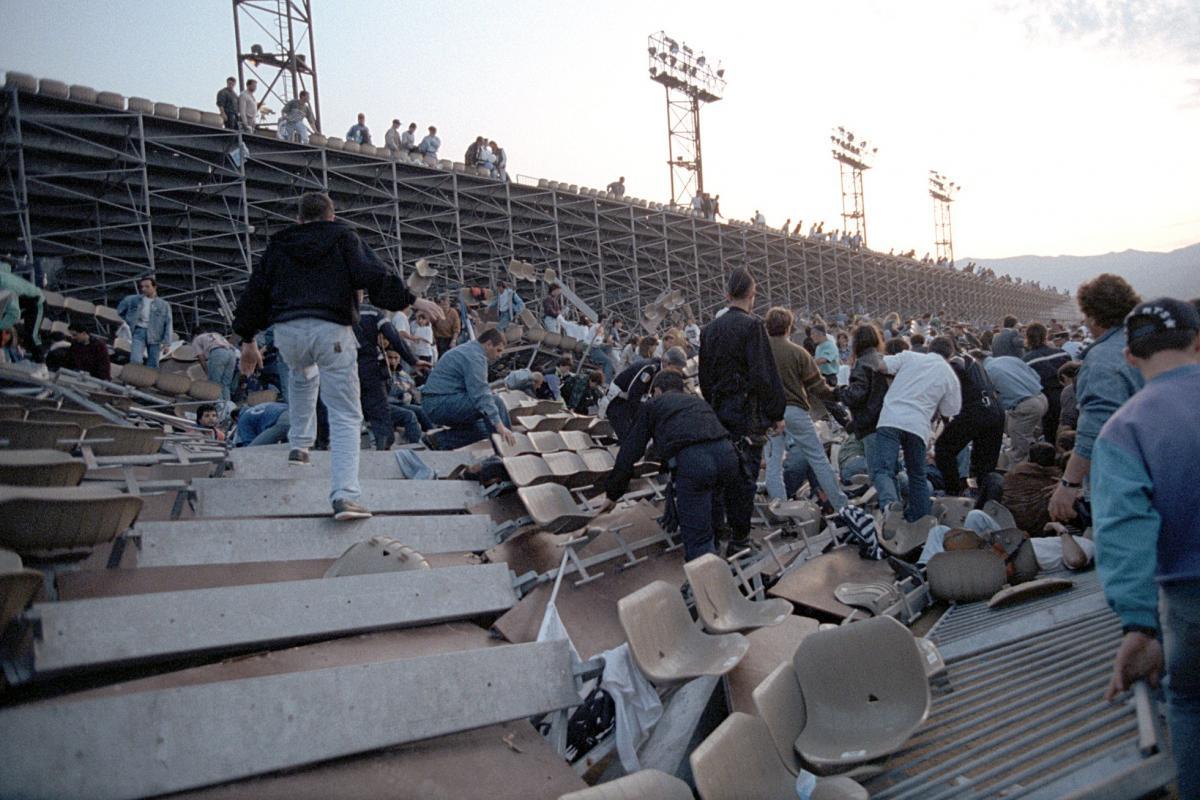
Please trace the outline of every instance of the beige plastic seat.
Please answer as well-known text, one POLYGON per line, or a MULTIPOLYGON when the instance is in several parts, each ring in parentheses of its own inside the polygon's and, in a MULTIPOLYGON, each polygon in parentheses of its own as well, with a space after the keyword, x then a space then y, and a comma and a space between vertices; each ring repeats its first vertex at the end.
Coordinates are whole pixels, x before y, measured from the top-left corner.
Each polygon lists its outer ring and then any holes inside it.
POLYGON ((514 444, 510 445, 505 442, 499 434, 492 434, 492 440, 495 451, 502 458, 507 458, 530 454, 539 454, 537 449, 526 434, 513 430, 514 444))
POLYGON ((221 114, 216 112, 202 111, 201 113, 200 122, 205 125, 213 127, 224 128, 224 120, 221 114))
MULTIPOLYGON (((527 308, 521 311, 519 316, 524 326, 528 329, 541 328, 540 321, 534 313, 527 308)), ((531 265, 529 265, 528 280, 532 281, 536 280, 536 273, 531 265)))
POLYGON ((688 784, 678 778, 654 769, 643 769, 629 775, 584 789, 560 795, 558 800, 693 800, 693 794, 688 784))
POLYGON ((97 304, 95 312, 96 319, 103 323, 116 326, 120 326, 124 319, 118 314, 114 308, 97 304))
POLYGON ((559 432, 550 431, 528 433, 527 435, 536 451, 543 454, 563 451, 569 449, 565 441, 565 436, 559 432))
POLYGON ((581 451, 577 454, 584 464, 588 472, 599 476, 608 474, 615 466, 615 457, 606 449, 596 448, 581 451))
POLYGON ((513 484, 519 487, 532 486, 556 481, 556 477, 545 460, 541 457, 536 455, 523 455, 513 457, 503 458, 502 462, 513 484))
POLYGON ((50 324, 50 332, 56 334, 69 334, 69 327, 67 322, 63 320, 53 320, 50 324))
POLYGON ((172 350, 170 354, 169 359, 173 361, 187 363, 194 363, 198 361, 198 356, 194 347, 189 344, 182 344, 172 350))
POLYGON ((565 334, 561 336, 560 348, 565 351, 572 352, 576 351, 581 343, 578 339, 565 334))
POLYGON ((543 457, 554 477, 554 482, 573 488, 594 485, 608 470, 595 470, 589 467, 588 463, 579 454, 569 451, 550 453, 543 457))
POLYGON ((80 483, 86 470, 83 461, 58 450, 49 449, 19 450, 0 448, 0 485, 53 487, 76 486, 80 483))
POLYGON ((123 368, 121 374, 121 380, 124 384, 141 389, 149 388, 155 385, 158 377, 158 370, 142 364, 127 363, 123 368))
POLYGON ((77 298, 65 296, 63 306, 68 313, 84 317, 94 317, 96 312, 96 304, 77 298))
POLYGON ((44 306, 49 309, 65 309, 66 297, 60 293, 47 290, 43 290, 43 298, 44 306))
POLYGON ((327 137, 321 134, 315 133, 310 135, 309 141, 310 145, 318 147, 324 147, 327 143, 327 137))
POLYGON ((999 608, 1024 602, 1031 599, 1061 592, 1070 589, 1074 584, 1073 580, 1062 578, 1041 578, 1012 586, 1008 586, 995 593, 988 601, 988 608, 999 608))
POLYGON ((117 110, 124 110, 126 106, 125 97, 119 93, 108 91, 98 91, 96 97, 96 102, 100 105, 117 110))
POLYGON ((522 417, 522 421, 528 433, 539 432, 546 432, 561 431, 562 429, 571 418, 571 415, 565 414, 557 414, 553 415, 530 415, 522 417))
POLYGON ((545 331, 541 344, 542 344, 544 348, 553 349, 557 349, 561 347, 563 339, 563 334, 549 331, 545 331))
POLYGON ((932 499, 932 512, 941 524, 954 528, 962 527, 969 512, 974 509, 974 501, 969 498, 955 497, 941 497, 932 499))
POLYGON ((430 565, 422 555, 409 546, 393 538, 384 536, 375 536, 352 545, 332 564, 324 574, 325 578, 430 569, 430 565))
POLYGON ((361 152, 361 147, 359 143, 351 141, 344 141, 341 148, 344 152, 355 153, 361 152))
MULTIPOLYGON (((278 391, 273 387, 268 388, 249 393, 246 397, 243 406, 250 407, 266 403, 275 402, 278 397, 278 391)), ((219 384, 215 384, 218 388, 218 395, 219 397, 220 388, 219 384)))
POLYGON ((524 392, 517 390, 504 390, 496 393, 496 396, 503 404, 512 417, 512 413, 519 410, 518 417, 523 413, 534 413, 532 409, 533 403, 531 397, 524 392))
POLYGON ((952 602, 969 602, 988 599, 1008 583, 1004 559, 991 550, 961 550, 937 553, 929 560, 926 569, 930 590, 936 599, 952 602))
POLYGON ((903 516, 903 510, 899 504, 894 504, 884 518, 882 533, 879 537, 879 543, 882 548, 893 555, 902 557, 923 546, 932 527, 938 524, 938 519, 930 514, 912 522, 906 521, 903 516))
POLYGON ((993 500, 989 500, 981 509, 999 524, 1000 529, 1019 528, 1010 510, 1003 505, 993 500))
POLYGON ((556 483, 546 483, 541 485, 518 488, 518 496, 538 527, 549 533, 564 533, 577 530, 587 525, 596 514, 579 507, 567 488, 556 483))
POLYGON ((523 327, 518 325, 510 325, 504 332, 506 343, 509 345, 517 345, 523 340, 525 332, 523 327))
POLYGON ((37 92, 37 80, 35 76, 24 73, 12 71, 8 71, 5 76, 6 78, 5 87, 14 87, 21 91, 32 92, 37 92))
POLYGON ((615 432, 609 420, 605 419, 593 419, 590 424, 587 430, 589 436, 593 437, 593 439, 602 438, 615 438, 615 432))
POLYGON ((880 581, 879 582, 863 583, 848 582, 838 585, 834 591, 834 598, 844 605, 867 610, 872 616, 880 616, 890 607, 902 601, 903 595, 894 582, 880 581))
POLYGON ((92 427, 88 430, 84 442, 89 444, 95 456, 125 456, 150 455, 158 452, 161 448, 163 432, 158 429, 109 424, 92 427))
POLYGON ((44 95, 61 99, 67 99, 69 96, 69 88, 67 84, 63 82, 45 78, 39 80, 38 93, 44 95))
POLYGON ((684 563, 684 569, 693 592, 697 610, 705 628, 712 633, 722 633, 743 632, 780 623, 792 613, 793 607, 789 601, 779 598, 756 601, 749 600, 741 593, 727 563, 716 555, 710 553, 684 563))
POLYGON ((154 103, 154 116, 171 119, 179 119, 179 108, 172 104, 160 102, 154 103))
POLYGON ((749 648, 749 641, 739 633, 714 635, 706 634, 693 622, 678 587, 664 581, 655 581, 618 601, 618 615, 636 663, 649 680, 658 685, 676 684, 703 675, 724 675, 740 663, 749 648))
POLYGON ((102 415, 92 412, 62 408, 39 408, 29 410, 26 419, 32 421, 66 423, 74 423, 85 429, 105 424, 110 421, 102 415))
POLYGON ((806 718, 804 701, 794 667, 789 660, 778 665, 752 692, 752 699, 756 712, 766 724, 775 749, 787 769, 795 776, 803 766, 795 750, 795 741, 805 726, 806 718))
POLYGON ((82 85, 71 85, 69 88, 69 99, 89 103, 95 103, 97 98, 97 92, 94 88, 82 85))
POLYGON ((203 112, 198 109, 187 107, 180 107, 178 113, 178 117, 180 121, 192 123, 201 123, 203 112))
POLYGON ((84 549, 109 541, 132 525, 144 502, 139 496, 93 489, 89 487, 49 488, 34 487, 0 487, 0 546, 22 554, 84 549))
POLYGON ((575 452, 581 452, 598 447, 595 442, 587 433, 577 431, 561 431, 558 435, 562 442, 564 447, 575 452))
POLYGON ((568 413, 568 418, 561 428, 562 431, 576 431, 588 433, 592 425, 596 421, 594 417, 568 413))
POLYGON ((796 739, 795 748, 803 760, 823 769, 845 768, 889 754, 902 746, 928 715, 931 697, 920 650, 912 634, 892 617, 877 617, 812 634, 803 640, 792 659, 806 708, 806 726, 796 739))
POLYGON ((192 380, 182 373, 175 373, 159 370, 154 385, 157 390, 168 395, 177 396, 187 394, 192 382, 192 380))
POLYGON ((138 97, 129 97, 127 101, 127 110, 131 112, 146 114, 154 114, 155 108, 154 102, 146 98, 138 97))
POLYGON ((195 400, 211 402, 221 398, 221 386, 215 382, 205 379, 191 381, 186 392, 187 396, 195 400))
POLYGON ((326 147, 329 149, 342 150, 345 143, 344 140, 338 137, 328 137, 326 141, 326 147))
MULTIPOLYGON (((741 712, 733 712, 692 753, 689 759, 701 800, 779 800, 796 797, 796 778, 776 755, 766 723, 758 717, 741 712)), ((853 779, 845 777, 817 778, 811 800, 867 800, 868 792, 853 779)))
POLYGON ((185 374, 194 381, 201 381, 207 379, 207 372, 205 368, 197 362, 187 367, 185 374))
POLYGON ((33 599, 43 584, 42 572, 25 568, 23 562, 17 554, 8 550, 0 550, 0 632, 4 629, 10 621, 19 616, 33 599))
POLYGON ((78 424, 68 423, 10 420, 0 420, 0 440, 7 440, 5 447, 11 449, 34 450, 51 449, 69 452, 73 445, 83 434, 83 430, 78 424))

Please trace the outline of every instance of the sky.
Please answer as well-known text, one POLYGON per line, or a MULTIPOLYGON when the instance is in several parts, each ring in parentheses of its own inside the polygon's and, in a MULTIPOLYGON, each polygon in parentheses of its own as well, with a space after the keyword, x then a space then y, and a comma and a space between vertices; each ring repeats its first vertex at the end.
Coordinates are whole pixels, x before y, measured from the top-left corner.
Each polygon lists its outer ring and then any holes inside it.
MULTIPOLYGON (((720 194, 723 214, 748 220, 760 208, 769 223, 826 220, 826 230, 841 227, 839 178, 829 147, 830 129, 842 125, 879 146, 877 162, 864 178, 868 236, 873 249, 933 251, 934 227, 926 176, 934 168, 963 186, 953 207, 955 252, 989 258, 1026 254, 1083 255, 1134 249, 1165 252, 1200 240, 1200 0, 934 0, 766 3, 545 0, 447 0, 421 6, 382 0, 312 0, 323 125, 328 135, 342 136, 362 110, 378 141, 392 118, 439 126, 445 156, 457 160, 475 135, 484 134, 506 147, 511 173, 600 187, 624 174, 631 195, 669 201, 664 92, 647 75, 646 37, 658 29, 723 63, 728 83, 724 98, 701 111, 706 190, 720 194)), ((236 73, 233 15, 228 0, 0 0, 0 67, 210 111, 225 76, 236 73)))

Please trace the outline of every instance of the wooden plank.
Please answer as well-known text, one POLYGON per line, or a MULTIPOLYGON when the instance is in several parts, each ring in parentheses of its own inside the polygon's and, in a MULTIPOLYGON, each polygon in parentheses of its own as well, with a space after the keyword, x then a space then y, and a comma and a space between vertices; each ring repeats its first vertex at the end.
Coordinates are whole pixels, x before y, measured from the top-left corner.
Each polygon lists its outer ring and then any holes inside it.
MULTIPOLYGON (((245 481, 221 478, 195 480, 192 485, 197 495, 196 512, 198 517, 224 518, 332 516, 328 481, 320 478, 282 478, 245 481)), ((362 495, 361 502, 377 514, 465 513, 470 505, 477 503, 483 498, 478 484, 464 481, 361 480, 362 495)))
POLYGON ((337 558, 353 543, 377 536, 396 538, 424 555, 447 552, 481 552, 495 545, 492 522, 486 515, 460 515, 379 517, 347 523, 328 518, 272 519, 248 519, 232 523, 207 519, 134 525, 132 534, 139 539, 138 566, 169 566, 337 558))
POLYGON ((498 647, 276 675, 117 696, 54 700, 0 710, 0 729, 21 732, 20 736, 0 736, 0 762, 5 764, 5 794, 28 798, 88 797, 97 800, 118 800, 183 790, 304 765, 544 713, 579 703, 565 641, 498 647), (435 691, 438 686, 453 686, 453 692, 435 691))

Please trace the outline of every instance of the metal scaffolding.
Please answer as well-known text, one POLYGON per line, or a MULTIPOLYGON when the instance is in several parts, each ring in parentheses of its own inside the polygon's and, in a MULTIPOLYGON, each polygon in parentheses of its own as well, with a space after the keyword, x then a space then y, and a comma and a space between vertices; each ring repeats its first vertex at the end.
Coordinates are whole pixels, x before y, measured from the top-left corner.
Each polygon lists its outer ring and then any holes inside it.
POLYGON ((318 129, 322 129, 315 48, 310 0, 232 0, 237 61, 239 89, 244 89, 246 79, 257 79, 261 92, 258 96, 263 103, 273 97, 281 109, 288 100, 298 97, 301 91, 309 91, 318 129))
MULTIPOLYGON (((538 185, 510 184, 455 168, 433 168, 312 145, 306 146, 171 118, 115 110, 7 87, 0 96, 0 257, 20 261, 62 258, 64 265, 50 288, 112 306, 135 289, 135 279, 156 272, 162 296, 176 304, 179 329, 189 332, 225 323, 219 295, 235 296, 270 236, 293 223, 296 199, 306 191, 329 191, 339 213, 389 265, 402 273, 422 257, 443 271, 432 291, 462 284, 492 286, 512 257, 556 272, 589 306, 634 321, 642 307, 667 289, 679 289, 703 320, 723 304, 723 283, 730 268, 746 264, 759 278, 762 309, 777 303, 808 313, 920 314, 930 310, 964 320, 992 321, 1009 312, 1024 318, 1075 316, 1067 296, 994 276, 919 264, 913 260, 743 225, 719 223, 639 201, 578 193, 543 180, 538 185)), ((529 301, 542 288, 518 287, 529 301)))
POLYGON ((863 246, 868 245, 867 234, 863 173, 871 167, 878 148, 870 148, 867 141, 857 138, 853 132, 839 126, 830 134, 832 158, 838 162, 842 205, 843 235, 859 235, 863 246))
POLYGON ((930 169, 929 186, 929 194, 933 201, 933 207, 935 234, 935 259, 940 262, 954 264, 954 255, 951 218, 951 205, 961 187, 936 171, 930 169))

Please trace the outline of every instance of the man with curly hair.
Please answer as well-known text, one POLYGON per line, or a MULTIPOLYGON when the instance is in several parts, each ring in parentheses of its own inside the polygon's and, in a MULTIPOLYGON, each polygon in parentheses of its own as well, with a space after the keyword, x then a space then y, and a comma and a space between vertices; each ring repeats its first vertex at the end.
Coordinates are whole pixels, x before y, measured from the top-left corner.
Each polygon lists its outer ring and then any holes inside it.
POLYGON ((1083 353, 1082 365, 1076 377, 1075 388, 1078 416, 1076 444, 1060 483, 1050 500, 1050 514, 1055 521, 1066 522, 1077 518, 1076 502, 1081 496, 1090 471, 1093 447, 1100 430, 1115 411, 1143 386, 1144 381, 1140 373, 1126 361, 1124 353, 1127 342, 1124 326, 1125 317, 1139 304, 1140 298, 1127 281, 1116 275, 1105 273, 1081 285, 1077 292, 1078 303, 1094 341, 1083 353))

